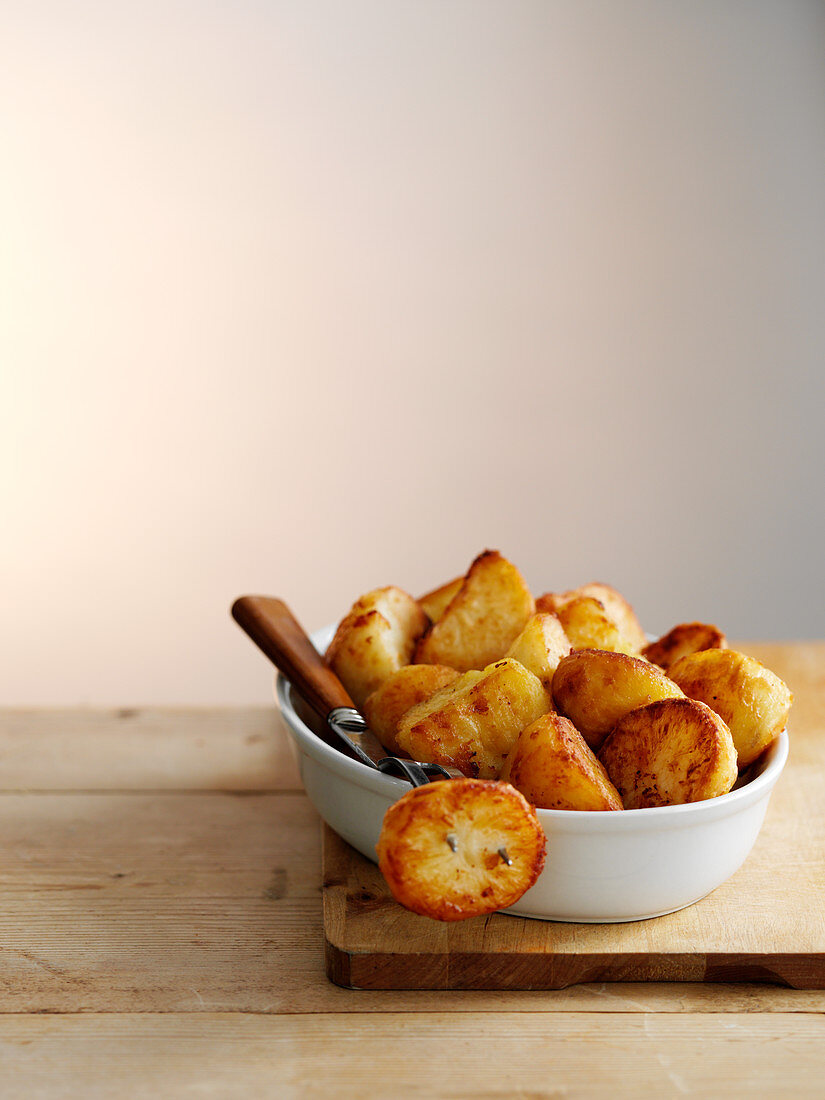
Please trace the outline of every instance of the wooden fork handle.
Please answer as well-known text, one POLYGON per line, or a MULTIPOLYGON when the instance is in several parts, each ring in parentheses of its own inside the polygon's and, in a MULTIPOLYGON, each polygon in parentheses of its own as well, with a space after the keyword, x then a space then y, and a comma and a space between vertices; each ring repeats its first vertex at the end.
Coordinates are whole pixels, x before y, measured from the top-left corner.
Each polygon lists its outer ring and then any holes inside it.
POLYGON ((283 601, 277 598, 261 596, 242 596, 235 601, 231 609, 232 617, 323 719, 336 707, 353 707, 354 703, 333 671, 327 667, 304 630, 283 601))

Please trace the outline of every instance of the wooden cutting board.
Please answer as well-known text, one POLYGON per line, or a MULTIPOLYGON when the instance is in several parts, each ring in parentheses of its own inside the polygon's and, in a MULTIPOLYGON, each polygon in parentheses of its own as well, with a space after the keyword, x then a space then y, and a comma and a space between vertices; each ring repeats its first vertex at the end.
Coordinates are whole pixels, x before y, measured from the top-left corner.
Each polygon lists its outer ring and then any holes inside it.
POLYGON ((766 982, 811 989, 825 988, 825 693, 823 652, 805 659, 817 646, 802 653, 765 645, 746 650, 775 670, 795 691, 789 762, 774 791, 760 836, 744 867, 708 897, 680 912, 646 921, 595 925, 539 921, 499 914, 448 925, 409 913, 393 900, 378 869, 327 828, 323 827, 324 919, 327 975, 339 986, 364 989, 554 989, 585 982, 636 981, 766 982))

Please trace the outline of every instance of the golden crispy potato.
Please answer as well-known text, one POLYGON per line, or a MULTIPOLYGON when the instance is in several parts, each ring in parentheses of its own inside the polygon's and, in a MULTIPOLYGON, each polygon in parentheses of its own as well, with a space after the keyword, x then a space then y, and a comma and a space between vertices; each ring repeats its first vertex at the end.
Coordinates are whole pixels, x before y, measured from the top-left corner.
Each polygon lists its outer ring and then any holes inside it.
POLYGON ((677 625, 656 641, 648 644, 642 651, 642 655, 650 661, 667 670, 683 656, 708 649, 726 648, 727 643, 725 635, 714 625, 697 622, 691 622, 677 625))
POLYGON ((565 597, 567 594, 548 592, 540 596, 536 597, 536 608, 537 612, 553 613, 557 615, 559 610, 566 602, 565 597))
POLYGON ((528 801, 540 808, 586 811, 623 810, 623 803, 604 767, 569 720, 551 713, 540 718, 520 734, 505 763, 500 779, 509 782, 524 794, 528 801))
POLYGON ((574 649, 596 649, 634 654, 638 652, 633 642, 623 636, 619 624, 610 617, 601 601, 589 596, 579 596, 562 605, 558 612, 558 617, 574 649))
POLYGON ((396 740, 396 732, 400 719, 411 707, 430 698, 438 691, 455 682, 460 674, 455 670, 445 666, 431 665, 407 665, 394 672, 384 683, 368 696, 363 706, 363 713, 367 723, 389 754, 404 754, 396 740))
POLYGON ((571 650, 571 644, 558 618, 554 614, 542 613, 532 617, 507 651, 506 656, 513 658, 539 678, 549 695, 551 691, 553 674, 561 658, 569 654, 571 650))
POLYGON ((646 661, 626 654, 589 649, 575 651, 560 661, 553 680, 553 696, 557 711, 570 719, 592 748, 597 750, 607 735, 624 715, 644 704, 670 697, 681 697, 683 692, 662 670, 646 661))
POLYGON ((449 604, 461 588, 464 580, 463 575, 420 597, 418 602, 433 624, 441 619, 449 604))
POLYGON ((518 570, 496 551, 484 551, 472 564, 458 592, 450 602, 439 621, 433 624, 420 640, 415 651, 415 662, 447 665, 462 671, 481 669, 502 657, 535 611, 533 598, 518 570))
POLYGON ((326 661, 344 685, 359 710, 368 696, 377 689, 393 672, 410 663, 416 641, 426 627, 428 619, 412 596, 398 588, 391 586, 373 590, 360 598, 339 625, 326 653, 326 661))
POLYGON ((617 590, 606 584, 595 582, 561 593, 547 593, 536 601, 537 610, 548 611, 556 613, 566 604, 577 598, 587 597, 600 601, 608 617, 616 624, 624 647, 623 651, 638 654, 647 643, 646 636, 631 605, 617 590))
POLYGON ((509 784, 471 779, 437 781, 411 790, 386 811, 377 847, 379 866, 397 902, 416 913, 443 921, 456 921, 490 913, 513 904, 536 882, 545 860, 545 837, 534 810, 523 796, 509 784))
POLYGON ((730 730, 722 719, 704 704, 687 698, 670 698, 647 704, 630 712, 620 719, 602 746, 600 758, 621 796, 626 809, 681 804, 717 797, 730 791, 737 779, 737 756, 730 730))
POLYGON ((493 779, 498 777, 505 759, 522 729, 550 709, 550 701, 538 678, 513 659, 504 659, 481 671, 472 670, 465 673, 453 684, 438 692, 428 700, 411 708, 400 720, 396 736, 396 743, 414 759, 456 768, 466 776, 493 779))
POLYGON ((702 701, 712 708, 729 726, 737 750, 740 768, 752 763, 773 741, 786 725, 793 696, 783 681, 753 658, 729 649, 709 649, 682 657, 669 669, 669 676, 690 698, 702 701))

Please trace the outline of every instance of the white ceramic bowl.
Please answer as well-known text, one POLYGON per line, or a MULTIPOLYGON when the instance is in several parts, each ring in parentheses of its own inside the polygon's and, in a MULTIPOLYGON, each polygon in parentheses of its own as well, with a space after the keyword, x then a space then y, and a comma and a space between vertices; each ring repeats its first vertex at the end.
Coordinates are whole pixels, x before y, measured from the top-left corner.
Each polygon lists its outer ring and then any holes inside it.
MULTIPOLYGON (((701 899, 735 873, 751 851, 763 821, 771 792, 788 758, 788 736, 784 731, 763 759, 756 774, 750 781, 724 796, 691 804, 614 812, 587 812, 538 809, 537 814, 547 836, 547 861, 538 882, 507 912, 533 918, 575 922, 617 922, 644 919, 679 910, 701 899)), ((383 774, 347 757, 321 741, 294 710, 289 683, 280 675, 276 682, 277 699, 296 748, 301 776, 308 796, 320 815, 339 835, 370 860, 376 862, 375 848, 386 809, 410 788, 407 782, 383 774)), ((311 636, 320 652, 326 647, 335 628, 329 627, 311 636)))

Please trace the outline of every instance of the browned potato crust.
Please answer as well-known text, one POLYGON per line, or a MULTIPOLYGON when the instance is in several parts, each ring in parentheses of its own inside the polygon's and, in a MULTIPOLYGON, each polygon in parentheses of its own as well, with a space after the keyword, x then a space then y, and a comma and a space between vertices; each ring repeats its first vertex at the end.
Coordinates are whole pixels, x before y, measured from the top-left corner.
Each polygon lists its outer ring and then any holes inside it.
POLYGON ((570 719, 592 748, 597 749, 619 720, 630 711, 650 702, 669 697, 681 697, 683 693, 658 667, 642 659, 625 654, 590 649, 575 651, 560 661, 553 680, 553 696, 557 710, 570 719))
POLYGON ((535 812, 524 797, 509 784, 471 779, 438 781, 409 791, 386 812, 377 848, 380 868, 396 901, 416 913, 443 921, 456 921, 487 914, 514 904, 538 878, 545 860, 545 837, 535 812))
POLYGON ((521 730, 550 709, 550 701, 538 678, 513 659, 505 659, 490 666, 483 671, 468 670, 456 682, 406 712, 399 722, 396 743, 414 759, 456 768, 466 776, 493 779, 498 777, 506 757, 521 730))
POLYGON ((588 648, 634 654, 638 652, 633 642, 623 636, 619 625, 607 612, 602 602, 590 596, 579 596, 560 606, 558 617, 574 649, 583 649, 588 648))
POLYGON ((793 696, 783 681, 753 658, 729 649, 709 649, 683 657, 670 668, 669 674, 689 698, 700 700, 712 708, 729 725, 738 754, 740 768, 752 763, 773 741, 786 725, 793 696))
POLYGON ((427 625, 427 618, 412 596, 397 587, 389 586, 374 590, 359 598, 339 625, 326 653, 326 661, 341 681, 359 709, 370 694, 394 672, 411 661, 415 643, 427 625))
POLYGON ((727 643, 725 635, 714 625, 697 622, 691 622, 677 625, 656 641, 649 644, 642 650, 642 655, 652 662, 667 670, 683 656, 708 649, 726 648, 727 643))
POLYGON ((430 698, 438 691, 455 682, 460 675, 456 670, 436 665, 407 665, 394 673, 365 700, 363 714, 369 726, 390 754, 405 754, 396 741, 396 734, 399 721, 411 707, 430 698))
POLYGON ((608 616, 618 627, 623 643, 628 652, 639 653, 647 643, 646 636, 632 607, 626 599, 614 587, 598 582, 594 582, 562 593, 548 593, 538 599, 536 605, 538 609, 557 613, 561 607, 579 597, 589 597, 601 602, 608 616))
POLYGON ((448 605, 461 588, 464 580, 463 575, 420 597, 418 602, 433 624, 441 619, 448 605))
POLYGON ((546 714, 522 732, 508 757, 501 775, 502 780, 510 782, 534 805, 541 808, 581 811, 609 811, 623 809, 622 800, 601 763, 569 720, 555 714, 546 714))
POLYGON ((539 678, 549 695, 552 689, 552 678, 559 661, 571 652, 571 645, 558 618, 554 614, 542 613, 532 617, 507 651, 506 656, 513 658, 539 678))
POLYGON ((628 809, 688 803, 716 797, 730 791, 738 776, 736 751, 728 726, 708 707, 691 699, 673 698, 651 703, 633 710, 620 719, 602 747, 600 758, 628 809))
POLYGON ((439 621, 433 624, 420 640, 415 650, 415 662, 447 665, 462 671, 483 668, 503 656, 534 612, 533 598, 518 570, 496 551, 485 551, 472 564, 459 590, 447 607, 439 621))

